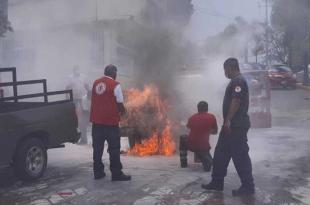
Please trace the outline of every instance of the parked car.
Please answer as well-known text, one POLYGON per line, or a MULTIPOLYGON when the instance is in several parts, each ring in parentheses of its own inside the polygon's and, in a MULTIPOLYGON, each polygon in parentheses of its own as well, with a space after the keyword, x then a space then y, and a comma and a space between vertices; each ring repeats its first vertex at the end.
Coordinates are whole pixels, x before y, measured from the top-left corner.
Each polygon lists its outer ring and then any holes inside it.
POLYGON ((294 74, 290 68, 286 65, 272 65, 268 70, 268 75, 271 87, 272 88, 290 88, 295 89, 297 81, 296 80, 296 74, 294 74))
POLYGON ((301 71, 303 71, 305 66, 303 65, 294 65, 290 66, 290 67, 293 72, 293 73, 297 73, 301 71))
POLYGON ((258 63, 241 63, 240 65, 240 69, 243 70, 265 70, 264 66, 258 63))
POLYGON ((14 167, 16 175, 20 178, 27 181, 36 179, 42 176, 46 168, 47 162, 47 149, 64 147, 64 143, 76 143, 80 137, 78 126, 77 116, 75 110, 75 106, 72 99, 72 90, 47 92, 46 80, 16 81, 16 68, 0 68, 0 72, 12 72, 13 82, 0 83, 0 86, 9 86, 13 87, 14 95, 11 97, 0 97, 0 167, 11 165, 14 167), (43 92, 24 95, 18 95, 17 91, 18 86, 32 85, 35 84, 43 84, 43 92), (50 103, 48 97, 56 95, 70 95, 70 98, 51 102, 50 103), (43 102, 38 102, 37 98, 43 98, 43 102))

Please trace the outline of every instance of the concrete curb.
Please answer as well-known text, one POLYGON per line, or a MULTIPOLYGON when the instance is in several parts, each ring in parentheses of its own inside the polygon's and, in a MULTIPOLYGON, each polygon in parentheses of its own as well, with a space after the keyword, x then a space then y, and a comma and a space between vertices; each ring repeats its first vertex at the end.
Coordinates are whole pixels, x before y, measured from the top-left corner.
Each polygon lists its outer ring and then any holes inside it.
POLYGON ((299 83, 295 86, 297 86, 297 88, 310 91, 310 86, 305 86, 299 83))

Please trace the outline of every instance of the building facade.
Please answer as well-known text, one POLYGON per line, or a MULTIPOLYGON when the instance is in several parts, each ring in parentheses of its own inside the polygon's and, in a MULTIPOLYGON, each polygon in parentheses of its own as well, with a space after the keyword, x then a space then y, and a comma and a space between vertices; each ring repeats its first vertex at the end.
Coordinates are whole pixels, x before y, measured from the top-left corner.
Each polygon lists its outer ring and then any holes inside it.
POLYGON ((130 76, 134 66, 134 62, 130 55, 130 49, 127 48, 118 41, 118 37, 119 27, 130 24, 134 21, 139 21, 139 16, 145 4, 145 0, 132 0, 128 1, 118 0, 52 0, 11 0, 9 4, 9 16, 14 32, 9 34, 4 38, 0 39, 0 61, 2 66, 12 66, 16 67, 23 72, 23 78, 34 78, 33 74, 50 79, 56 85, 65 80, 66 76, 70 75, 74 65, 79 65, 82 71, 88 74, 91 80, 102 73, 102 68, 111 63, 121 67, 121 74, 124 76, 130 76))

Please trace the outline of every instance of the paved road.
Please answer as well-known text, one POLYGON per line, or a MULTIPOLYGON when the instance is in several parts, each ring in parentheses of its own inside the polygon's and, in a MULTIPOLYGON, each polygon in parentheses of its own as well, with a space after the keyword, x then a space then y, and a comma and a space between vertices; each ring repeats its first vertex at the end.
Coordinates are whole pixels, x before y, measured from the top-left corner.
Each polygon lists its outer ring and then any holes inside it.
MULTIPOLYGON (((193 156, 189 155, 190 162, 189 167, 185 169, 179 168, 179 156, 165 157, 158 156, 141 158, 129 156, 122 156, 126 174, 130 173, 133 177, 132 182, 111 182, 109 171, 106 178, 98 181, 92 180, 91 146, 68 145, 65 149, 49 150, 49 162, 46 173, 43 178, 33 183, 26 183, 16 180, 10 168, 0 170, 0 205, 21 204, 32 204, 36 205, 51 204, 74 204, 83 205, 87 204, 116 205, 125 205, 129 204, 140 205, 166 204, 171 205, 183 204, 196 205, 200 204, 221 205, 237 205, 241 204, 258 205, 299 204, 303 205, 310 204, 310 159, 309 116, 310 101, 303 100, 306 94, 302 91, 272 91, 273 99, 274 127, 270 129, 251 130, 249 137, 254 174, 257 187, 255 196, 248 198, 233 198, 230 191, 240 185, 237 175, 231 163, 225 183, 225 189, 223 193, 204 192, 200 187, 201 183, 210 181, 210 173, 203 172, 201 165, 193 163, 193 156)), ((213 145, 217 140, 216 136, 212 141, 213 145)), ((106 154, 104 160, 108 162, 106 154)))
POLYGON ((310 120, 310 90, 301 90, 272 90, 272 103, 273 125, 276 126, 299 127, 309 128, 310 120))

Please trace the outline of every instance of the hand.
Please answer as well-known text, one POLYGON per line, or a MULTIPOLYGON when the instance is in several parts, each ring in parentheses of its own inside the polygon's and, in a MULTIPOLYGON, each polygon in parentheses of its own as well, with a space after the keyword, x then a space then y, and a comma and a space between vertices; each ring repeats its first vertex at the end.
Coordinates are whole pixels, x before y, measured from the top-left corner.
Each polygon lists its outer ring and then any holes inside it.
POLYGON ((229 120, 225 120, 223 127, 223 133, 226 135, 230 135, 231 131, 230 124, 231 124, 229 120))

